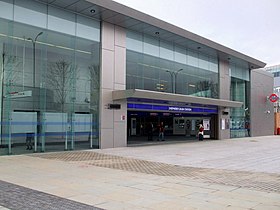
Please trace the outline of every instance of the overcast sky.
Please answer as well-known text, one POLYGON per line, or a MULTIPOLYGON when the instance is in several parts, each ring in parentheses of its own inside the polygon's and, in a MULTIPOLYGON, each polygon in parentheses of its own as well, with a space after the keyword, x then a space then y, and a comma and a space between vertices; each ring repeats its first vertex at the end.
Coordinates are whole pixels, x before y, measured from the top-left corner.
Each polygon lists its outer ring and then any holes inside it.
POLYGON ((180 27, 199 35, 255 58, 267 63, 267 66, 280 64, 280 0, 114 0, 120 3, 180 27))

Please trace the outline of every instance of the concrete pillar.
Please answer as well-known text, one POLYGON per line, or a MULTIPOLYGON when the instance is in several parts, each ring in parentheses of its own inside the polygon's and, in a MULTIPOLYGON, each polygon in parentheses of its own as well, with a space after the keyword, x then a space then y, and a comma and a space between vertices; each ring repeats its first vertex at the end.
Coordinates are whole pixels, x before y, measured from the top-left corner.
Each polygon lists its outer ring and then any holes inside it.
MULTIPOLYGON (((230 81, 231 83, 230 77, 229 66, 229 62, 224 60, 219 60, 219 82, 220 86, 219 87, 220 99, 229 100, 230 100, 230 81)), ((225 107, 219 107, 218 110, 218 139, 226 139, 230 138, 230 130, 228 126, 229 126, 230 120, 230 109, 225 107), (221 128, 223 123, 226 125, 225 129, 221 128)))
POLYGON ((122 147, 127 146, 127 137, 126 133, 127 127, 127 105, 126 101, 112 102, 112 90, 124 90, 126 87, 126 33, 124 29, 109 23, 102 22, 101 33, 101 70, 100 93, 100 148, 107 148, 122 147), (118 110, 108 109, 108 105, 113 103, 121 104, 121 109, 118 110))

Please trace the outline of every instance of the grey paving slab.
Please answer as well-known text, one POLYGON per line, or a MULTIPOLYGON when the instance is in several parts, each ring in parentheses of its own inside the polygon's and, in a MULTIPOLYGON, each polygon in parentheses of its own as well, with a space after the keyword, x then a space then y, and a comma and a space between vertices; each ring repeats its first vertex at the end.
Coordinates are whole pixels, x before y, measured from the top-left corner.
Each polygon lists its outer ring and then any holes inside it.
POLYGON ((0 206, 0 210, 7 208, 15 210, 28 210, 32 209, 49 210, 98 210, 101 209, 88 205, 70 200, 56 196, 41 192, 24 187, 10 183, 6 182, 0 180, 0 205, 4 207, 2 209, 0 206))

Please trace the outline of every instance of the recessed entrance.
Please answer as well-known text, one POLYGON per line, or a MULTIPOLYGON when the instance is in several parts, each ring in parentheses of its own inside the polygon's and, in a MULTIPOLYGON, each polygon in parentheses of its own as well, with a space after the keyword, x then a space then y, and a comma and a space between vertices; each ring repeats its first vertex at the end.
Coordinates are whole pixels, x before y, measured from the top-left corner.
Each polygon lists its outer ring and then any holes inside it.
POLYGON ((129 145, 134 144, 143 144, 154 141, 158 141, 159 131, 159 126, 162 121, 165 129, 164 133, 166 141, 178 141, 197 140, 198 128, 199 124, 203 124, 205 128, 205 133, 204 131, 205 138, 212 139, 217 139, 216 133, 217 127, 217 114, 191 114, 181 113, 159 112, 130 111, 128 111, 128 124, 127 128, 128 142, 129 145))

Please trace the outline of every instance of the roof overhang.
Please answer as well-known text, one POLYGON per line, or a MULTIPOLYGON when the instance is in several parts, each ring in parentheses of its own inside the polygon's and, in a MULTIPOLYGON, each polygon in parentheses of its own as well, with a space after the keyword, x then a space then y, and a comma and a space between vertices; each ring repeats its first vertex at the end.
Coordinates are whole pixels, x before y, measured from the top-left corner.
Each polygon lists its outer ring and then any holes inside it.
POLYGON ((57 7, 98 20, 107 22, 128 29, 153 36, 181 46, 196 50, 199 48, 199 51, 206 54, 218 56, 221 60, 229 60, 235 63, 240 63, 244 65, 248 65, 248 69, 255 69, 264 67, 266 64, 263 62, 239 52, 193 33, 169 23, 121 4, 111 0, 36 0, 52 6, 57 7), (159 35, 154 34, 158 31, 159 35), (94 10, 94 13, 90 12, 94 10))
POLYGON ((131 89, 127 90, 116 90, 112 92, 112 96, 113 100, 122 100, 130 98, 142 98, 149 99, 162 100, 180 102, 191 103, 207 105, 213 105, 221 107, 225 107, 238 108, 242 106, 244 104, 241 102, 233 101, 220 99, 216 99, 201 97, 186 95, 168 93, 152 91, 136 89, 131 89))

